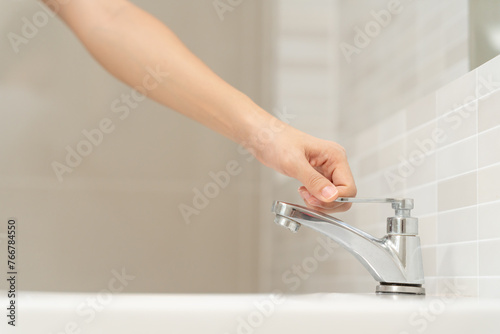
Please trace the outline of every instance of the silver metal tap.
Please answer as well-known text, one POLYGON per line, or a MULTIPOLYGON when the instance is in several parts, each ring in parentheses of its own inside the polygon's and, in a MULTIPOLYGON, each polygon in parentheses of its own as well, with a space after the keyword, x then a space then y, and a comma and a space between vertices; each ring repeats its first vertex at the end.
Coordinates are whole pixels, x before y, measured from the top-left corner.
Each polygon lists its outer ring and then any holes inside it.
POLYGON ((420 239, 418 235, 418 219, 410 216, 413 205, 413 199, 378 199, 346 198, 337 198, 337 202, 364 203, 391 203, 396 215, 387 219, 387 235, 379 239, 372 236, 338 219, 318 211, 297 205, 278 201, 274 202, 272 210, 276 215, 275 219, 276 223, 287 228, 294 233, 298 231, 301 225, 307 226, 329 237, 338 243, 358 259, 379 284, 376 289, 377 293, 425 294, 423 266, 420 243, 420 239))

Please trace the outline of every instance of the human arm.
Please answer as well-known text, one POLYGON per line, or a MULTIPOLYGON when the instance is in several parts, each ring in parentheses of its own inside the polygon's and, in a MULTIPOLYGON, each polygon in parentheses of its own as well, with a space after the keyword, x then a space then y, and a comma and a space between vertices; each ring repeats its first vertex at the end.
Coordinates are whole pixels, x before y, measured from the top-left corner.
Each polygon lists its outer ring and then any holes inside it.
MULTIPOLYGON (((249 149, 262 163, 284 174, 295 178, 302 182, 313 196, 307 201, 309 205, 325 209, 344 210, 349 204, 332 203, 337 196, 355 196, 356 190, 344 151, 338 144, 318 139, 299 131, 280 121, 255 104, 251 99, 228 84, 214 73, 183 45, 171 30, 155 18, 126 0, 72 0, 58 6, 57 13, 72 30, 98 62, 111 74, 132 87, 142 87, 142 92, 152 99, 201 123, 249 149), (264 143, 258 134, 267 128, 273 135, 271 140, 264 143), (151 71, 157 72, 157 83, 145 79, 151 77, 151 71), (330 196, 323 196, 325 187, 332 190, 330 196), (314 203, 314 198, 320 199, 319 203, 314 203)), ((58 0, 42 0, 49 5, 58 0)))

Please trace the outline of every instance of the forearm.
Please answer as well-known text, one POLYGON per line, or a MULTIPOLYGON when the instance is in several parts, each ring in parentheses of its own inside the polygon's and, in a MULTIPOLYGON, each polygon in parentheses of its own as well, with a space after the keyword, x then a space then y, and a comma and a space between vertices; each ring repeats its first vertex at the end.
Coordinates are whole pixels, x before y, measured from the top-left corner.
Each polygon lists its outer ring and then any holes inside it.
POLYGON ((184 46, 182 42, 162 23, 147 13, 125 0, 42 0, 50 6, 59 1, 66 4, 53 7, 102 66, 117 78, 151 98, 203 124, 248 148, 263 163, 286 175, 296 178, 306 186, 299 191, 308 205, 326 210, 340 211, 347 209, 348 205, 333 202, 337 196, 355 196, 356 189, 344 150, 338 144, 321 140, 305 134, 283 123, 261 109, 246 96, 229 85, 216 75, 184 46))
POLYGON ((271 122, 272 117, 260 108, 242 93, 232 87, 215 74, 184 46, 174 33, 154 17, 125 0, 72 0, 60 6, 59 15, 75 33, 89 51, 102 66, 113 75, 132 87, 140 87, 147 96, 211 128, 238 143, 249 143, 253 132, 271 122), (152 70, 157 70, 162 73, 157 84, 144 87, 144 81, 152 70))

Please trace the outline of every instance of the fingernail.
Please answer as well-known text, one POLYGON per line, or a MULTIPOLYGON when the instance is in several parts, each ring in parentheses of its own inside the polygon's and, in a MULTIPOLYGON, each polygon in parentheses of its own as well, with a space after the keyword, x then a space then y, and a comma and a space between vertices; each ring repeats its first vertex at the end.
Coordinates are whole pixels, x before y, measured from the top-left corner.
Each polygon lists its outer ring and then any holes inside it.
POLYGON ((328 186, 324 188, 323 188, 322 192, 322 196, 327 200, 333 197, 337 194, 338 190, 333 186, 328 186))
POLYGON ((300 195, 304 200, 308 200, 311 196, 311 194, 307 191, 300 189, 298 191, 300 195))

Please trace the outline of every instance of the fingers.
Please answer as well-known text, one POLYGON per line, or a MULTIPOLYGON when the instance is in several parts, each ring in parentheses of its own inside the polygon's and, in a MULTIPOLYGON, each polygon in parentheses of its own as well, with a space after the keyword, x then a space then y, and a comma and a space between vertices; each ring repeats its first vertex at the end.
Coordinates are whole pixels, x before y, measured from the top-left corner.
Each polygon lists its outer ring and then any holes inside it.
POLYGON ((333 202, 338 196, 339 191, 335 185, 323 175, 310 165, 308 161, 304 159, 301 163, 297 161, 297 168, 298 174, 296 178, 304 185, 308 192, 314 198, 310 198, 311 201, 325 202, 326 203, 333 202))
POLYGON ((347 197, 355 197, 357 193, 357 189, 355 183, 347 158, 345 151, 341 151, 343 152, 338 156, 337 161, 331 175, 332 182, 336 185, 340 195, 338 196, 347 197))
POLYGON ((347 211, 351 207, 352 203, 330 202, 324 202, 320 201, 315 197, 302 185, 298 190, 299 194, 303 199, 307 207, 324 212, 330 213, 347 211))
POLYGON ((304 165, 300 165, 300 170, 298 179, 302 182, 304 186, 299 188, 299 193, 304 200, 308 207, 325 212, 335 212, 346 211, 351 207, 351 203, 339 203, 334 200, 340 196, 347 197, 355 197, 357 192, 353 176, 349 166, 345 152, 343 148, 337 144, 330 142, 323 146, 318 144, 308 151, 308 155, 311 160, 306 160, 304 165), (335 188, 333 196, 328 196, 331 188, 335 188))

